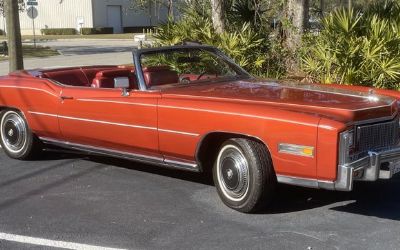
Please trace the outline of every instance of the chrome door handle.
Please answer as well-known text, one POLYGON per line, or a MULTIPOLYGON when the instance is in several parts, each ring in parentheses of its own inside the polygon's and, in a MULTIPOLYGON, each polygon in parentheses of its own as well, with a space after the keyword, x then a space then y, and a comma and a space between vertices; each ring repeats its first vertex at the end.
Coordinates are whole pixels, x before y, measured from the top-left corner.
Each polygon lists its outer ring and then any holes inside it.
POLYGON ((61 98, 60 96, 61 100, 71 100, 74 98, 71 96, 61 96, 61 98))

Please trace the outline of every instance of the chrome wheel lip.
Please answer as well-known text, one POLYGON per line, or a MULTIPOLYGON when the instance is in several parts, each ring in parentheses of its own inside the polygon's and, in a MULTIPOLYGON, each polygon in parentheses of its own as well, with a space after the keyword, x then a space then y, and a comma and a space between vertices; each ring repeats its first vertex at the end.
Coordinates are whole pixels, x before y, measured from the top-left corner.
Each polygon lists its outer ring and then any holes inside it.
POLYGON ((26 124, 24 120, 17 112, 13 111, 9 111, 4 114, 1 120, 0 128, 1 130, 1 139, 4 146, 8 151, 12 153, 17 154, 23 151, 25 147, 27 140, 27 133, 26 124))
POLYGON ((221 190, 225 197, 232 201, 239 202, 243 200, 246 196, 249 190, 249 182, 250 176, 248 162, 243 153, 236 145, 228 144, 223 147, 220 151, 217 158, 216 167, 216 171, 218 184, 221 190), (233 184, 228 182, 225 177, 235 173, 225 173, 222 171, 228 171, 232 169, 232 172, 236 172, 237 176, 237 183, 233 184), (224 167, 222 163, 227 160, 234 162, 234 166, 224 167))

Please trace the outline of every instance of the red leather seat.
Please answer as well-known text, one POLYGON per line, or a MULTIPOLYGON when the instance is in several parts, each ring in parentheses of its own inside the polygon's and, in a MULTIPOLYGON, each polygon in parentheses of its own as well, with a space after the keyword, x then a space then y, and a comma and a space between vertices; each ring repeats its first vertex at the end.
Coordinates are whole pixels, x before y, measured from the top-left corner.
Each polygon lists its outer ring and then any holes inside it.
POLYGON ((66 85, 77 86, 90 86, 90 84, 87 79, 84 73, 79 69, 67 69, 69 70, 59 71, 48 71, 43 73, 42 77, 54 80, 66 85))
POLYGON ((115 69, 115 67, 110 66, 107 66, 103 67, 86 67, 81 69, 85 75, 87 79, 90 84, 89 83, 89 87, 93 81, 93 80, 98 72, 100 71, 107 70, 115 69))
POLYGON ((137 84, 135 75, 128 69, 109 69, 111 70, 107 70, 99 71, 96 75, 92 82, 92 87, 97 88, 114 88, 114 79, 118 77, 128 77, 130 82, 130 88, 133 89, 137 89, 137 84))
POLYGON ((149 87, 167 84, 179 83, 179 77, 176 71, 170 70, 172 69, 168 66, 151 66, 143 68, 143 73, 146 84, 149 87))

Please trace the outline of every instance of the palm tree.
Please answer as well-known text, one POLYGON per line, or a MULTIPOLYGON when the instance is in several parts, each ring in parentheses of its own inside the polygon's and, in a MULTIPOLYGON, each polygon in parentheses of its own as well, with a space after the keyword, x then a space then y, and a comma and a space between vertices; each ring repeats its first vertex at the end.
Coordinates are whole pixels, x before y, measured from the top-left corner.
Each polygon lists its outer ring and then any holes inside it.
POLYGON ((223 33, 225 30, 225 0, 211 0, 212 16, 213 27, 217 33, 223 33))

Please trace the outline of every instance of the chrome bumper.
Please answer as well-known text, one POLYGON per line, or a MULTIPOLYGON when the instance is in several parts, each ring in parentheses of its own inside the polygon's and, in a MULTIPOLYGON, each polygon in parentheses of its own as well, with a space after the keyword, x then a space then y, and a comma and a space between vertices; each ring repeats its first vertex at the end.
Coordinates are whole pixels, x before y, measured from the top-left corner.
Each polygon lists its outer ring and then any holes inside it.
POLYGON ((334 183, 334 189, 342 191, 351 191, 353 188, 353 180, 370 181, 375 181, 379 179, 390 179, 394 175, 396 168, 396 163, 400 163, 400 146, 398 146, 387 150, 377 151, 370 151, 367 156, 355 161, 348 163, 343 164, 338 166, 338 175, 337 179, 334 183), (381 163, 387 163, 387 169, 381 171, 381 163))

